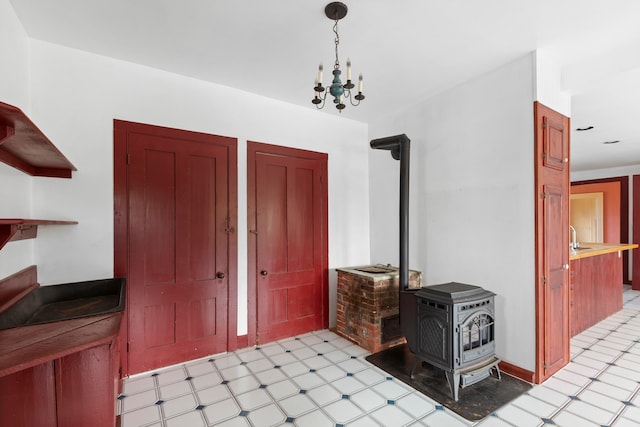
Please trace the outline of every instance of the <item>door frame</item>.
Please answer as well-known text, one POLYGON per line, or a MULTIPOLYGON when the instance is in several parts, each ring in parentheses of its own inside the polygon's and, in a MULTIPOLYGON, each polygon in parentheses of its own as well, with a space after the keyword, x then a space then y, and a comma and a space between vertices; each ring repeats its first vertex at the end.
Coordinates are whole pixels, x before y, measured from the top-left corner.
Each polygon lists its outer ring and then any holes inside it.
MULTIPOLYGON (((179 139, 188 139, 192 141, 226 147, 228 151, 228 209, 230 221, 229 228, 237 231, 238 190, 237 179, 237 139, 223 136, 224 142, 220 142, 220 136, 205 133, 113 119, 114 137, 113 168, 114 190, 114 276, 119 277, 128 277, 129 267, 128 174, 128 134, 137 132, 179 139)), ((229 232, 228 238, 227 343, 227 351, 232 351, 238 348, 237 324, 238 298, 237 273, 238 251, 237 232, 229 232)), ((128 361, 128 321, 129 295, 127 292, 127 301, 121 324, 119 336, 122 372, 121 377, 127 376, 129 372, 128 361)))
POLYGON ((248 320, 247 339, 250 346, 256 344, 257 336, 257 272, 256 268, 257 260, 256 209, 256 187, 255 183, 256 173, 256 153, 263 153, 312 160, 320 160, 323 164, 321 198, 321 247, 322 302, 323 306, 322 315, 322 328, 328 328, 329 307, 328 282, 328 203, 327 154, 313 151, 275 145, 252 141, 247 141, 247 221, 248 227, 247 248, 248 252, 247 263, 247 302, 248 320))
MULTIPOLYGON (((629 176, 617 176, 617 177, 583 180, 570 182, 572 187, 577 186, 595 184, 600 184, 619 183, 620 185, 620 243, 629 243, 629 176)), ((623 282, 626 284, 632 284, 632 278, 629 274, 629 253, 634 251, 622 251, 623 259, 623 282)), ((605 205, 606 203, 606 196, 605 198, 605 205)), ((634 198, 634 205, 635 203, 635 196, 634 198)), ((632 241, 635 241, 635 237, 632 241)))

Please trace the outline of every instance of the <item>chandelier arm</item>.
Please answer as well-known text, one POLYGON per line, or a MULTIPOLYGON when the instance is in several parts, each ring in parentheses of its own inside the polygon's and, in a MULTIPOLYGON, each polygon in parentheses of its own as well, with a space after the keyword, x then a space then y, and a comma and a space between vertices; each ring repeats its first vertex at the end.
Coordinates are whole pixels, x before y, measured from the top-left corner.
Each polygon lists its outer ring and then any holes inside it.
POLYGON ((327 95, 327 92, 329 91, 323 91, 321 95, 317 97, 317 98, 321 100, 321 102, 316 104, 315 105, 317 109, 322 109, 324 108, 327 95))
POLYGON ((350 91, 348 91, 349 93, 348 99, 349 99, 351 105, 354 106, 358 106, 360 104, 360 100, 359 99, 357 103, 354 103, 353 101, 353 97, 349 96, 351 95, 350 91))

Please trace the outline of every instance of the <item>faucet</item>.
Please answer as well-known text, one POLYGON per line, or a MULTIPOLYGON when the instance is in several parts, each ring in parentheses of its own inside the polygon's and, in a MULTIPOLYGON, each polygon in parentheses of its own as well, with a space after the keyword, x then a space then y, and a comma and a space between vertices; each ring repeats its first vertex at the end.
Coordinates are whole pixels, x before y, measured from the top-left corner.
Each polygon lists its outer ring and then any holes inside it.
POLYGON ((574 250, 580 248, 580 245, 578 241, 577 242, 576 232, 575 228, 571 225, 569 225, 572 235, 572 241, 570 245, 570 248, 574 250))

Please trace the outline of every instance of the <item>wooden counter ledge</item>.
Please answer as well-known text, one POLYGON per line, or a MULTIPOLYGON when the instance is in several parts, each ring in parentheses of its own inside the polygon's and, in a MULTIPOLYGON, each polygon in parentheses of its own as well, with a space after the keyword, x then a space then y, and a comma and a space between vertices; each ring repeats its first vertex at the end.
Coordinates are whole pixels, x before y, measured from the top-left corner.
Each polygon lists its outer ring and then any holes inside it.
POLYGON ((576 250, 574 255, 570 250, 570 260, 575 260, 619 251, 626 250, 634 249, 640 246, 637 244, 613 244, 591 243, 586 243, 580 242, 581 246, 585 248, 576 250))
POLYGON ((20 371, 58 358, 90 348, 110 343, 116 338, 119 330, 122 313, 118 312, 112 314, 95 316, 16 328, 0 331, 0 377, 20 371))

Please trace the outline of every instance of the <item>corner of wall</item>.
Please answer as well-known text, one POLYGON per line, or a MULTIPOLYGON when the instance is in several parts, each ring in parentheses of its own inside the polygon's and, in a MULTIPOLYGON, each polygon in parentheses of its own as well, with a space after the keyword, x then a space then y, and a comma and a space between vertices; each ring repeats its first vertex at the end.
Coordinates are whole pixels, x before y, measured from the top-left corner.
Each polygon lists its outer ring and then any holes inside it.
POLYGON ((557 61, 547 52, 543 49, 538 49, 533 52, 534 63, 533 68, 534 100, 539 102, 552 109, 568 117, 571 117, 571 98, 570 94, 562 90, 562 73, 557 61))

